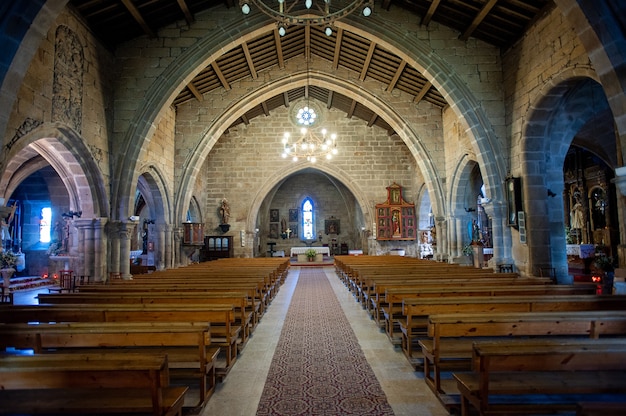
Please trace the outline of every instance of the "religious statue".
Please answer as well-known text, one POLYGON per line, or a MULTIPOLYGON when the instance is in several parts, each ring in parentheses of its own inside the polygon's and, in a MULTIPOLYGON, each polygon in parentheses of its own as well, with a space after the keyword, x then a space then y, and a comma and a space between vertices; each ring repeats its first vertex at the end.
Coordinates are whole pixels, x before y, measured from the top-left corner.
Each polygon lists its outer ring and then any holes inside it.
POLYGON ((580 229, 584 228, 584 210, 582 204, 577 200, 572 209, 570 213, 570 227, 573 229, 580 229))
POLYGON ((230 209, 228 201, 224 198, 221 203, 220 211, 221 219, 221 224, 228 224, 230 215, 230 209))

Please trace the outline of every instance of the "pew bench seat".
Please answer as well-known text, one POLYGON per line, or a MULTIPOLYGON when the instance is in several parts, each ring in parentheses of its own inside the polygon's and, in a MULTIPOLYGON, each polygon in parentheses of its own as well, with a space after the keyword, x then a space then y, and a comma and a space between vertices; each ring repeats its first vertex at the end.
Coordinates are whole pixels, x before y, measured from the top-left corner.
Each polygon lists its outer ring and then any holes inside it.
POLYGON ((601 340, 574 340, 563 342, 548 341, 541 343, 536 341, 478 342, 473 345, 472 372, 454 374, 461 396, 461 412, 463 416, 469 416, 472 408, 478 410, 481 416, 486 415, 545 413, 559 411, 575 411, 579 402, 597 400, 598 394, 620 402, 626 402, 626 347, 620 339, 601 340))
POLYGON ((188 387, 175 387, 169 385, 169 373, 167 356, 155 355, 124 355, 92 356, 88 354, 56 354, 52 356, 0 356, 0 414, 148 414, 156 416, 180 416, 188 387))

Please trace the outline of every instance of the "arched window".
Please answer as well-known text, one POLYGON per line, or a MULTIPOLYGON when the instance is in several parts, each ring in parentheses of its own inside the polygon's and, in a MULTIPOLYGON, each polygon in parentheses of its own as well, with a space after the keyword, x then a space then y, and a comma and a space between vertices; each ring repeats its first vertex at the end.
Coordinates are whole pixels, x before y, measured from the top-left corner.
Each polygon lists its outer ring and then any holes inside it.
POLYGON ((314 219, 314 207, 313 202, 310 198, 306 198, 302 204, 302 234, 305 240, 313 239, 315 238, 314 219))

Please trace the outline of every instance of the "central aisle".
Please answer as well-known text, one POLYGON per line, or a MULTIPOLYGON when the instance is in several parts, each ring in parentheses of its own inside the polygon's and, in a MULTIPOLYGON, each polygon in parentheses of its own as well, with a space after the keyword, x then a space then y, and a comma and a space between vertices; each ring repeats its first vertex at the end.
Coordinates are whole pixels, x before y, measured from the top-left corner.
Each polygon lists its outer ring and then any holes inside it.
MULTIPOLYGON (((256 415, 268 374, 294 292, 300 278, 305 279, 304 275, 313 272, 320 274, 325 272, 332 290, 339 303, 357 339, 362 353, 378 381, 395 415, 428 415, 441 416, 448 414, 425 384, 420 374, 413 371, 401 351, 394 349, 387 339, 341 283, 335 274, 333 268, 323 267, 301 271, 297 267, 291 269, 285 283, 261 320, 242 354, 224 382, 218 385, 215 393, 201 415, 227 415, 250 416, 256 415)), ((307 411, 301 414, 320 414, 307 411)), ((260 407, 260 411, 267 411, 267 407, 260 407)), ((379 412, 369 414, 392 414, 379 412)))
POLYGON ((362 352, 355 335, 336 297, 322 268, 308 267, 300 271, 300 277, 291 301, 257 412, 257 416, 275 415, 286 416, 311 415, 338 415, 393 416, 392 411, 380 386, 362 352))

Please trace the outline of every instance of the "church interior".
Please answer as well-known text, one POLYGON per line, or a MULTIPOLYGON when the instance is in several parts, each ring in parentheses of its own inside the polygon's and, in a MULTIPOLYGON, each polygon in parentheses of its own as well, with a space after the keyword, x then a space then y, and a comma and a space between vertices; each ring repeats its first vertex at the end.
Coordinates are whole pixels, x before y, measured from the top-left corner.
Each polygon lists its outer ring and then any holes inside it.
POLYGON ((342 0, 332 1, 208 0, 17 0, 0 6, 0 138, 0 185, 2 301, 11 303, 19 290, 52 285, 106 285, 239 260, 327 269, 346 257, 417 260, 448 267, 513 274, 521 279, 548 279, 555 285, 598 284, 596 294, 626 295, 626 52, 626 4, 618 0, 342 0))

